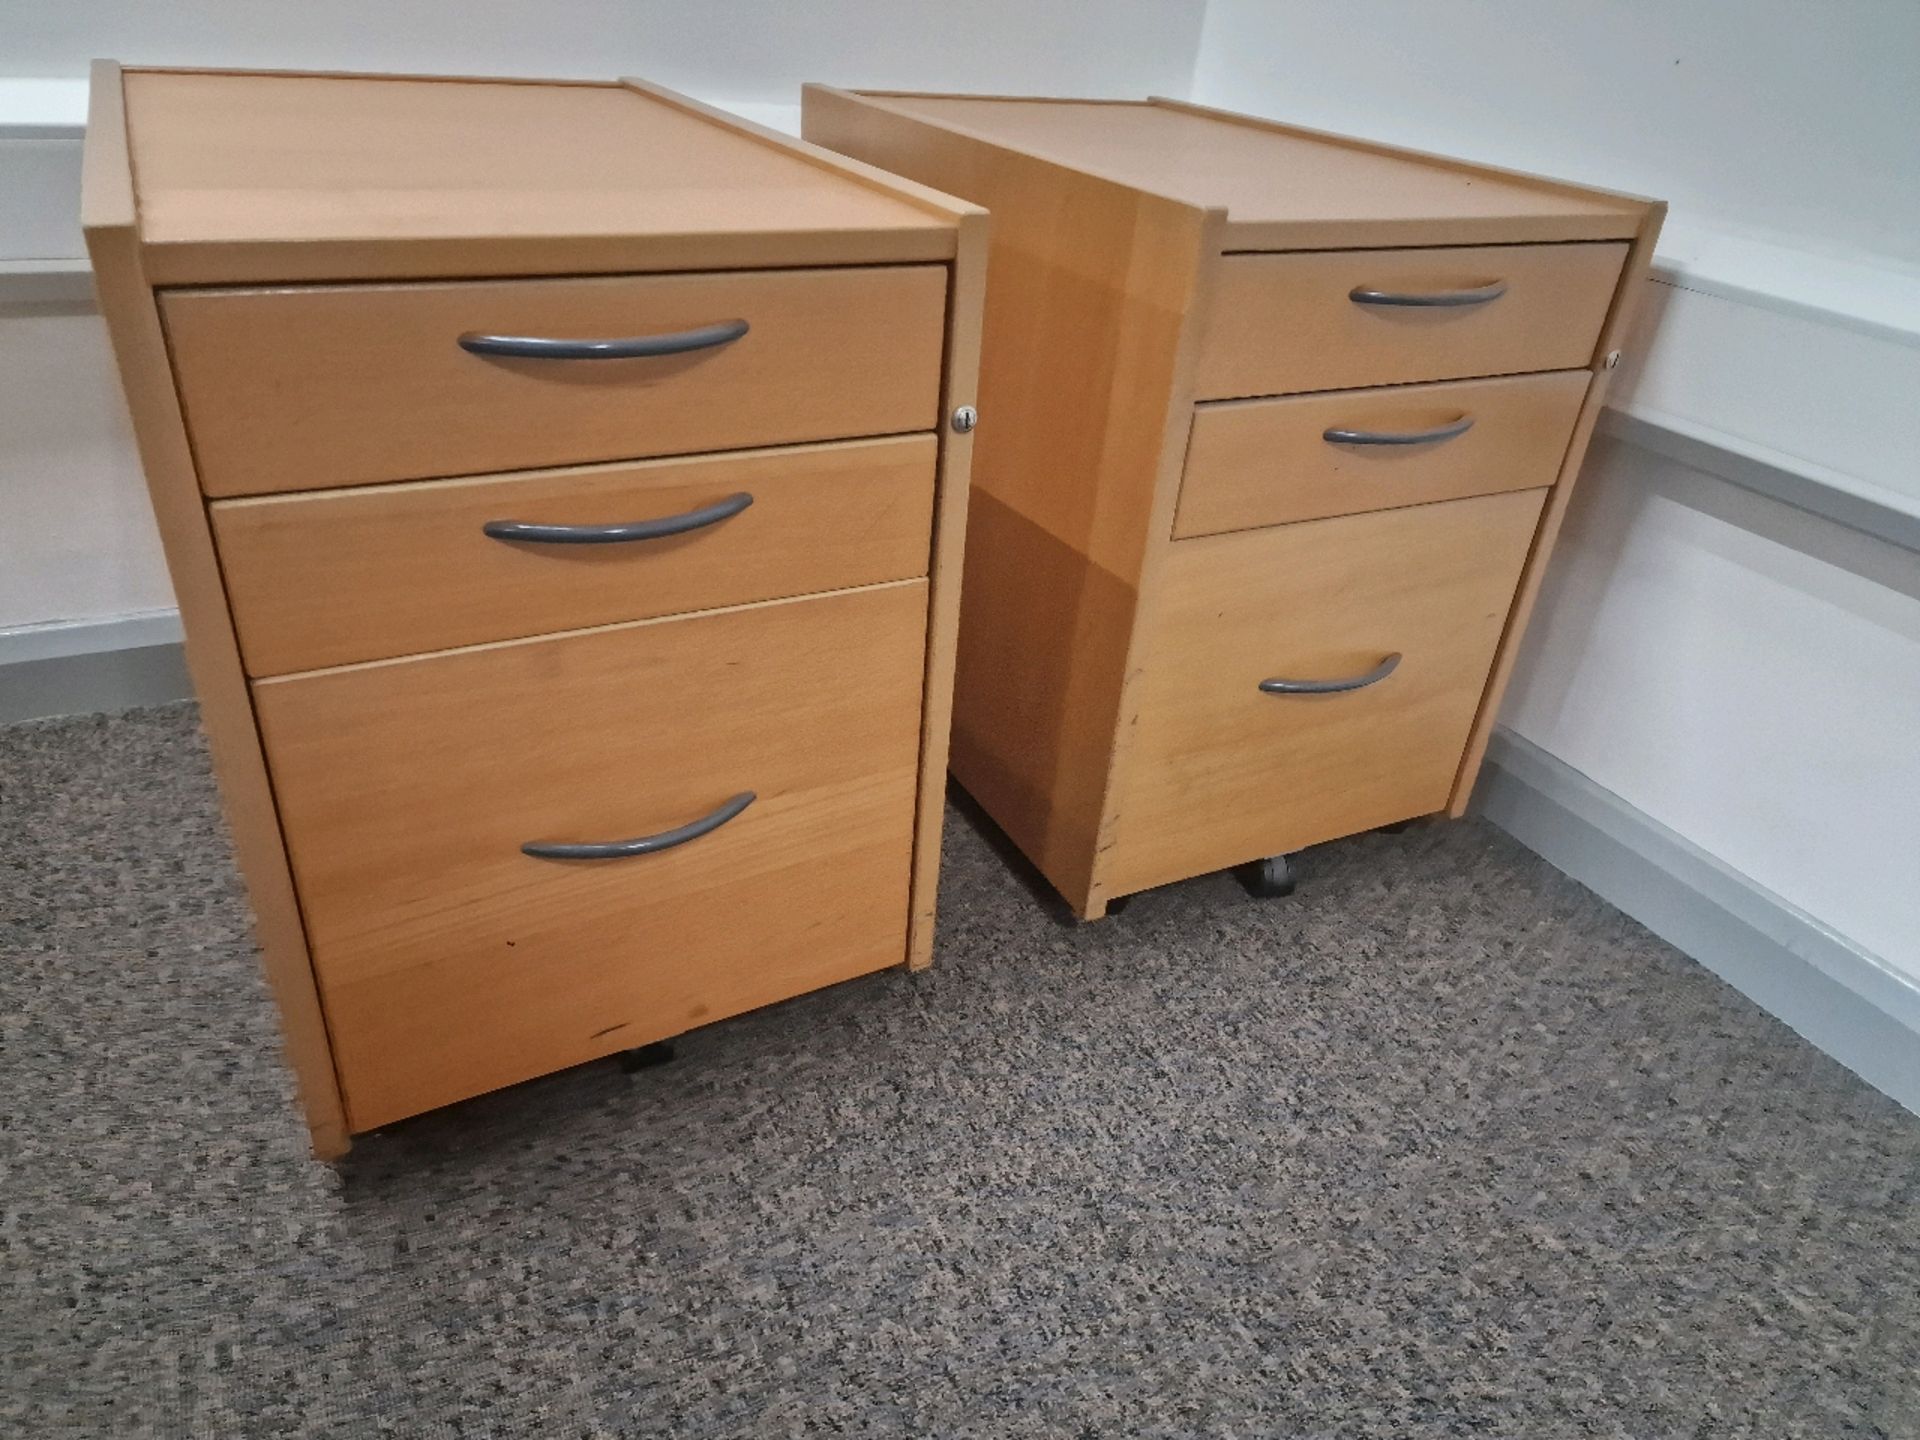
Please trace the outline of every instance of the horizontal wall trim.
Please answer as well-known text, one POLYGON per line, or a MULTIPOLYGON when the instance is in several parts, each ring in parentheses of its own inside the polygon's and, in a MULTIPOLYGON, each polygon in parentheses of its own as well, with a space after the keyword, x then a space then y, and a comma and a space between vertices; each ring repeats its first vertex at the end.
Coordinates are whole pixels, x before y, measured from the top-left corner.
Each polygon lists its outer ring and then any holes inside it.
POLYGON ((81 620, 66 620, 0 629, 0 666, 182 642, 182 622, 178 610, 166 607, 81 620))
POLYGON ((51 657, 0 665, 0 727, 61 716, 116 712, 137 706, 171 703, 191 698, 192 690, 181 644, 172 643, 51 657))
POLYGON ((80 139, 83 135, 88 106, 89 84, 88 78, 24 78, 0 77, 0 140, 80 139))
POLYGON ((0 726, 74 714, 114 712, 135 707, 191 699, 192 689, 185 663, 181 621, 178 611, 166 608, 91 619, 0 629, 0 726))
POLYGON ((1602 433, 1698 469, 1740 486, 1907 549, 1920 551, 1920 503, 1817 464, 1646 406, 1605 410, 1600 427, 1602 433))
POLYGON ((91 313, 97 308, 91 267, 84 258, 62 258, 38 260, 0 260, 0 313, 19 311, 38 312, 49 310, 77 313, 91 313))
POLYGON ((1920 277, 1896 262, 1865 257, 1845 257, 1777 243, 1711 226, 1668 221, 1651 268, 1658 283, 1855 331, 1885 341, 1920 349, 1920 277))
POLYGON ((1847 1068, 1910 1110, 1920 1113, 1920 984, 1710 854, 1518 734, 1501 726, 1492 738, 1474 808, 1552 864, 1703 965, 1847 1068))

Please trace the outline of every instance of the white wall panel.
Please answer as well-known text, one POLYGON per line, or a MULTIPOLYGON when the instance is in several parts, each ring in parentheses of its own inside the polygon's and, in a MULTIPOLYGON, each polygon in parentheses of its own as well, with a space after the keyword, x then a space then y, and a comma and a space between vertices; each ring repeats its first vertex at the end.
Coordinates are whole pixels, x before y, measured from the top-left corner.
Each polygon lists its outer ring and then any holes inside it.
POLYGON ((1194 80, 1195 97, 1210 103, 1599 183, 1668 199, 1677 215, 1701 219, 1810 248, 1920 263, 1920 84, 1920 4, 1905 0, 1377 0, 1211 0, 1194 80))
POLYGON ((0 629, 55 621, 117 616, 172 606, 173 601, 103 323, 96 313, 51 312, 0 313, 0 525, 0 629))
POLYGON ((1184 92, 1190 80, 1205 0, 1112 0, 1095 7, 1068 0, 985 0, 939 5, 870 0, 794 3, 789 0, 557 0, 537 5, 518 0, 315 0, 302 4, 263 4, 248 0, 63 0, 13 7, 0 68, 17 75, 79 75, 96 55, 131 63, 217 65, 593 77, 636 74, 713 99, 794 103, 800 83, 815 80, 853 85, 1085 93, 1184 92))
POLYGON ((1519 734, 1920 983, 1920 597, 1920 565, 1912 553, 1756 495, 1636 447, 1596 440, 1535 615, 1502 719, 1519 734))

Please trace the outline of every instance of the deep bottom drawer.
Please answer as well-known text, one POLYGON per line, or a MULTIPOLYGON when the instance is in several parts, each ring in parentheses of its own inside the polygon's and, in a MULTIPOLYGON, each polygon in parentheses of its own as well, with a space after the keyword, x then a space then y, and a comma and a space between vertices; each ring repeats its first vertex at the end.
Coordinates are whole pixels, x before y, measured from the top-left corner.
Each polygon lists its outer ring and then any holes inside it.
POLYGON ((352 1128, 360 1131, 455 1100, 666 1036, 904 959, 927 586, 912 582, 263 682, 254 689, 352 1128), (614 859, 537 859, 522 843, 626 840, 683 827, 748 791, 756 798, 733 819, 678 847, 614 859))
POLYGON ((1546 493, 1534 490, 1173 542, 1141 686, 1138 725, 1101 881, 1112 893, 1123 894, 1435 811, 1446 804, 1546 493), (1361 680, 1386 670, 1376 682, 1333 693, 1269 693, 1261 684, 1361 680))

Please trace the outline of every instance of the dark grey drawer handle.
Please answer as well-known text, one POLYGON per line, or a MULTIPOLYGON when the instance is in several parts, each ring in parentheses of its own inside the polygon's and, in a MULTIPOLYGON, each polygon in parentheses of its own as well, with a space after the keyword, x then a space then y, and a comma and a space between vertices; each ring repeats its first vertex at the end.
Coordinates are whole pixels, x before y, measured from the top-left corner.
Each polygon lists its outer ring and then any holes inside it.
POLYGON ((1350 299, 1357 304, 1399 307, 1456 307, 1480 305, 1492 302, 1505 294, 1508 287, 1506 281, 1495 281, 1481 287, 1447 291, 1425 292, 1394 292, 1359 286, 1350 292, 1350 299))
POLYGON ((469 332, 457 337, 460 347, 477 355, 566 360, 627 359, 665 356, 718 347, 736 341, 748 333, 749 323, 742 318, 687 330, 657 335, 591 340, 497 335, 469 332))
POLYGON ((1381 682, 1395 671, 1403 658, 1399 652, 1386 655, 1375 668, 1359 676, 1334 680, 1294 680, 1275 678, 1260 681, 1258 689, 1267 694, 1323 694, 1340 693, 1365 688, 1381 682))
POLYGON ((569 860, 589 860, 623 858, 651 854, 677 847, 711 833, 738 816, 757 798, 754 792, 745 792, 732 797, 711 813, 678 828, 634 839, 600 842, 526 842, 521 847, 522 852, 530 857, 569 860))
POLYGON ((483 533, 495 540, 570 545, 606 544, 659 539, 711 526, 741 513, 754 502, 751 493, 740 492, 708 506, 652 520, 598 525, 572 525, 496 520, 483 523, 483 533))
POLYGON ((1471 416, 1463 416, 1452 422, 1425 430, 1401 432, 1363 430, 1335 427, 1323 431, 1323 438, 1327 443, 1370 446, 1401 446, 1443 442, 1459 437, 1472 428, 1474 421, 1471 416))

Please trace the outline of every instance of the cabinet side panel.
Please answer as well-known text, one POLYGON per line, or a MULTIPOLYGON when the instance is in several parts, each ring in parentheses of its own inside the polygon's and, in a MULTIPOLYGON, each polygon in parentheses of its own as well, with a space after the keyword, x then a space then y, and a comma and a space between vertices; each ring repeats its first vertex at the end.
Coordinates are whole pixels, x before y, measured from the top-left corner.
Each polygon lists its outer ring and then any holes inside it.
POLYGON ((956 776, 1082 915, 1101 913, 1095 877, 1143 572, 1156 555, 1178 470, 1165 464, 1169 446, 1182 445, 1190 411, 1178 372, 1212 219, 1207 211, 1139 192, 918 120, 844 92, 807 87, 802 131, 809 140, 985 206, 991 212, 991 282, 986 301, 980 380, 981 425, 975 445, 954 705, 952 764, 956 776))
POLYGON ((988 258, 988 218, 979 211, 960 216, 956 258, 949 283, 936 506, 929 576, 928 624, 920 758, 906 964, 914 970, 932 963, 955 681, 955 662, 963 585, 963 548, 966 535, 974 432, 955 430, 952 417, 961 406, 976 407, 988 258))
POLYGON ((346 1152, 348 1134, 332 1056, 254 717, 213 544, 173 383, 157 308, 141 264, 118 67, 102 63, 94 66, 84 172, 83 214, 101 310, 109 329, 167 561, 186 629, 186 654, 242 874, 252 903, 263 964, 280 1013, 286 1057, 294 1073, 316 1155, 330 1159, 346 1152))
POLYGON ((1455 780, 1446 813, 1456 819, 1466 813, 1517 654, 1614 372, 1608 358, 1622 343, 1643 290, 1667 207, 1664 202, 1649 202, 1629 251, 1598 343, 1592 369, 1593 375, 1566 453, 1542 515, 1474 725, 1455 780))

